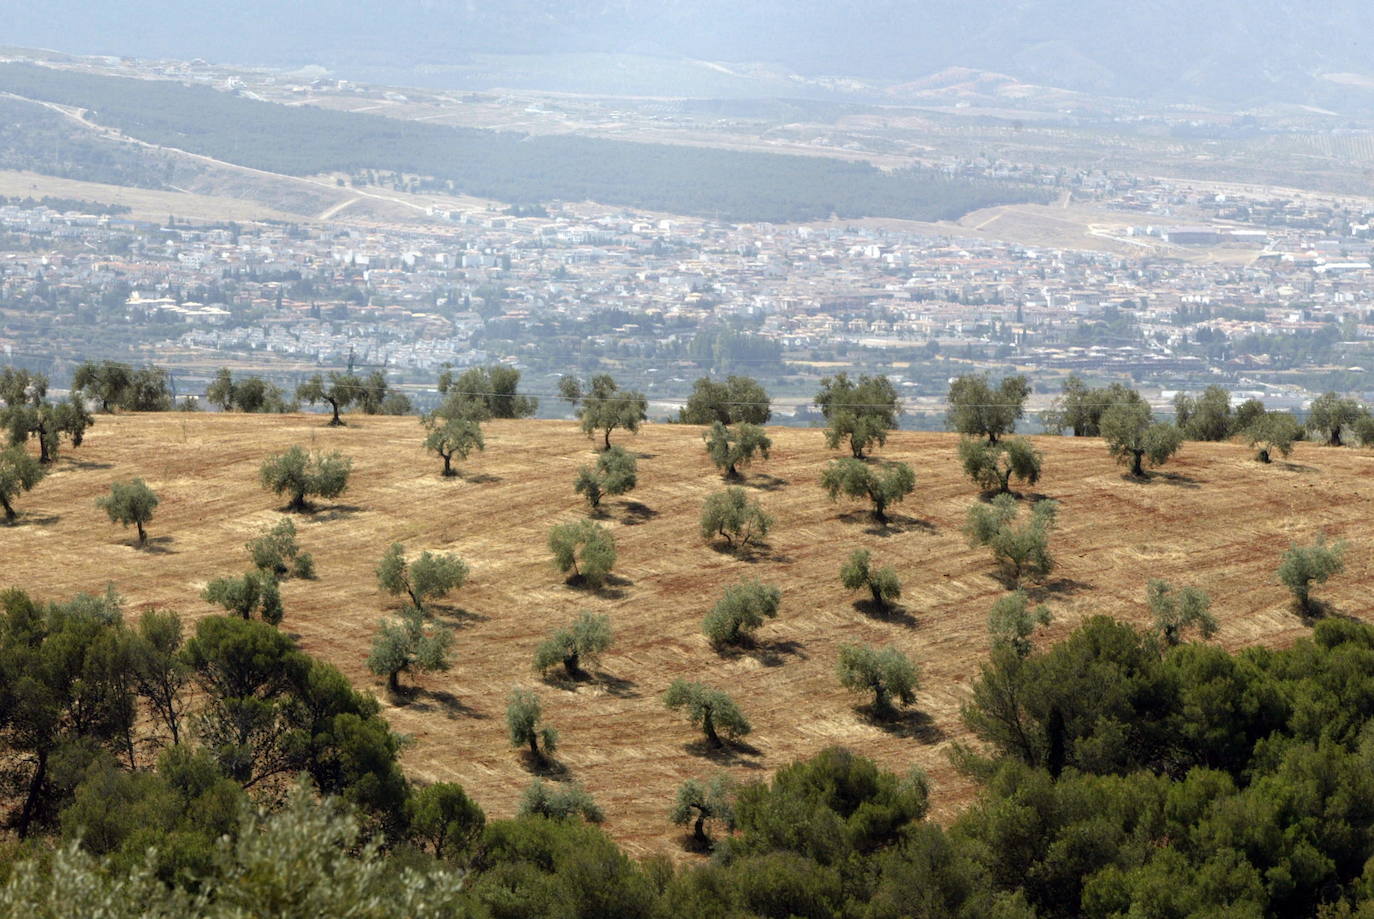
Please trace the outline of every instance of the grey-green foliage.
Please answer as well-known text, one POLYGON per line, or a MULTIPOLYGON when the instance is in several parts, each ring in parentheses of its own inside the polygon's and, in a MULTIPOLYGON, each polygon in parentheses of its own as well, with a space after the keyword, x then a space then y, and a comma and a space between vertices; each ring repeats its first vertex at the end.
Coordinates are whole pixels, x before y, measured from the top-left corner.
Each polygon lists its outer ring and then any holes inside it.
POLYGON ((1250 446, 1257 449, 1256 459, 1262 463, 1270 463, 1274 452, 1286 457, 1291 454, 1294 443, 1302 438, 1302 429, 1296 418, 1290 412, 1278 411, 1268 411, 1255 418, 1243 432, 1250 446))
POLYGON ((1104 412, 1100 421, 1101 435, 1106 441, 1110 453, 1118 462, 1131 464, 1131 474, 1137 477, 1145 477, 1143 463, 1148 461, 1151 466, 1163 465, 1182 445, 1183 434, 1175 424, 1154 422, 1149 406, 1143 402, 1117 402, 1104 412))
POLYGON ((522 418, 534 414, 538 406, 538 399, 518 394, 520 371, 499 365, 469 368, 455 379, 451 369, 446 364, 438 378, 438 391, 446 397, 436 414, 445 418, 484 421, 492 418, 505 419, 522 418))
POLYGON ((1257 420, 1266 413, 1263 401, 1253 397, 1246 400, 1237 406, 1233 414, 1232 423, 1233 432, 1243 433, 1257 420))
POLYGON ((110 521, 126 526, 132 525, 136 527, 140 546, 146 542, 146 526, 153 518, 155 509, 159 503, 159 499, 149 486, 140 478, 135 478, 127 482, 115 482, 111 484, 110 494, 97 499, 97 506, 106 511, 110 521))
POLYGON ((700 520, 700 528, 703 538, 708 540, 722 536, 731 547, 744 546, 761 542, 765 539, 772 527, 774 518, 765 512, 758 501, 750 498, 742 487, 730 487, 708 496, 704 503, 700 520))
POLYGON ((562 786, 551 785, 536 777, 522 794, 519 810, 519 816, 537 816, 553 819, 567 819, 578 817, 592 823, 601 823, 604 819, 604 813, 587 790, 579 783, 562 786))
POLYGON ((685 407, 679 410, 679 423, 707 425, 717 421, 726 425, 745 423, 760 425, 766 423, 771 416, 769 395, 757 381, 749 377, 729 376, 724 383, 713 381, 707 376, 695 381, 693 390, 685 407))
POLYGON ((299 446, 294 446, 283 453, 274 455, 265 460, 260 469, 260 479, 263 487, 279 495, 285 494, 290 496, 289 508, 295 512, 309 509, 308 497, 335 498, 345 491, 353 462, 336 451, 330 453, 308 452, 299 446))
POLYGON ((1049 610, 1044 604, 1031 608, 1027 594, 1019 589, 999 598, 994 604, 989 614, 988 625, 994 648, 1008 648, 1021 658, 1029 655, 1033 648, 1030 638, 1038 625, 1047 625, 1053 620, 1049 610))
POLYGON ((726 693, 703 684, 678 678, 674 681, 664 695, 663 700, 667 708, 685 714, 692 723, 703 731, 708 742, 715 747, 723 746, 722 735, 727 738, 734 738, 746 735, 751 731, 751 726, 734 702, 726 693))
POLYGON ((534 664, 536 671, 545 672, 561 664, 569 676, 577 676, 581 671, 583 665, 593 665, 601 653, 609 649, 612 643, 613 637, 609 616, 583 611, 571 626, 555 632, 536 648, 534 664))
POLYGON ((222 607, 228 612, 248 620, 256 613, 264 621, 273 625, 280 624, 284 614, 277 578, 271 571, 257 569, 238 577, 222 577, 211 581, 202 592, 203 600, 222 607))
POLYGON ((601 497, 625 494, 634 489, 637 483, 637 461, 635 455, 617 446, 611 447, 600 454, 594 467, 584 465, 579 468, 574 485, 576 492, 583 495, 592 509, 599 507, 601 497))
POLYGON ((1063 385, 1062 394, 1055 399, 1050 409, 1042 414, 1042 420, 1047 428, 1061 434, 1068 429, 1076 437, 1099 436, 1101 417, 1108 408, 1119 402, 1139 403, 1144 401, 1137 392, 1119 383, 1114 383, 1107 387, 1095 389, 1090 387, 1077 374, 1071 374, 1063 385))
POLYGON ((1221 386, 1211 384, 1197 397, 1181 392, 1176 395, 1174 400, 1175 414, 1174 423, 1189 440, 1214 441, 1224 441, 1233 431, 1234 419, 1230 404, 1230 393, 1221 386))
POLYGON ((388 686, 393 691, 400 690, 399 675, 410 670, 426 672, 445 671, 451 667, 450 653, 454 634, 450 629, 427 623, 421 610, 410 607, 402 611, 399 619, 381 621, 366 663, 371 673, 388 677, 388 686))
POLYGON ((604 449, 610 449, 610 433, 618 427, 634 433, 647 416, 647 400, 641 392, 622 389, 610 375, 600 374, 591 378, 586 388, 575 377, 565 376, 559 382, 560 395, 574 406, 583 431, 590 437, 598 430, 604 431, 604 449))
POLYGON ((856 691, 871 692, 873 696, 873 712, 881 717, 889 717, 895 713, 894 700, 905 705, 913 704, 919 683, 919 671, 909 658, 893 647, 876 648, 868 645, 846 644, 840 648, 837 670, 841 686, 856 691))
POLYGON ((1024 404, 1032 389, 1024 376, 1010 376, 1002 379, 996 387, 991 386, 987 374, 959 376, 951 385, 948 394, 947 427, 962 434, 986 438, 989 443, 995 443, 1001 436, 1014 432, 1016 422, 1024 414, 1024 404))
POLYGON ((962 438, 959 447, 959 456, 965 472, 980 488, 999 493, 1009 493, 1011 479, 1016 478, 1029 485, 1037 483, 1041 475, 1042 456, 1027 439, 1017 437, 990 443, 982 439, 962 438))
POLYGON ((0 507, 3 511, 7 521, 13 521, 17 516, 12 502, 22 493, 29 491, 45 477, 46 471, 40 462, 28 453, 24 446, 15 445, 0 451, 0 507))
POLYGON ((259 536, 247 542, 245 547, 254 566, 279 578, 293 576, 306 579, 314 578, 314 563, 311 554, 300 551, 295 524, 288 518, 283 518, 259 536))
POLYGON ((851 497, 868 500, 872 503, 874 519, 886 523, 888 507, 903 500, 915 488, 915 476, 910 466, 899 462, 888 462, 877 466, 852 458, 843 458, 829 462, 822 473, 821 484, 833 501, 841 494, 851 497))
POLYGON ((1310 595, 1311 585, 1323 583, 1330 577, 1344 570, 1345 541, 1341 541, 1328 545, 1320 534, 1315 542, 1308 546, 1291 545, 1282 558, 1277 573, 1279 581, 1289 589, 1300 609, 1306 612, 1314 612, 1317 608, 1310 595))
POLYGON ((591 521, 585 519, 553 526, 549 532, 548 544, 558 570, 563 573, 571 572, 571 580, 579 581, 593 587, 599 587, 605 580, 614 566, 616 555, 614 539, 610 531, 591 521))
POLYGON ((317 373, 296 388, 296 399, 312 404, 324 402, 330 406, 332 415, 329 424, 335 426, 344 425, 339 413, 363 398, 364 382, 351 373, 330 372, 328 379, 317 373))
POLYGON ((752 637, 752 633, 768 619, 776 618, 781 600, 781 592, 776 586, 764 584, 756 579, 749 579, 726 588, 723 595, 703 620, 703 631, 714 645, 722 645, 742 642, 752 637))
POLYGON ((755 424, 742 423, 729 427, 716 420, 703 435, 707 452, 712 461, 728 480, 740 477, 737 467, 751 464, 756 454, 767 460, 772 443, 763 428, 755 424))
POLYGON ((485 445, 480 425, 477 421, 461 417, 445 417, 436 413, 422 418, 421 422, 427 430, 424 448, 440 456, 444 462, 443 475, 448 478, 457 474, 452 464, 455 457, 463 461, 474 449, 482 451, 485 445))
POLYGON ((539 760, 556 751, 558 734, 556 730, 542 723, 542 709, 537 695, 529 690, 514 689, 509 693, 506 714, 506 721, 511 744, 516 747, 527 746, 532 756, 539 760))
POLYGON ((706 823, 711 820, 721 825, 728 831, 733 831, 735 824, 734 797, 734 784, 728 774, 722 772, 717 774, 707 781, 695 778, 684 781, 677 789, 674 805, 670 813, 670 819, 674 824, 682 826, 692 823, 694 837, 699 844, 705 845, 710 841, 705 829, 706 823))
POLYGON ((468 566, 461 558, 452 553, 438 554, 425 551, 413 561, 406 559, 403 544, 395 543, 390 546, 376 568, 379 586, 393 596, 406 595, 415 609, 423 611, 426 603, 443 597, 464 584, 469 574, 468 566))
POLYGON ((870 551, 863 549, 857 549, 852 552, 841 569, 840 575, 843 586, 850 590, 862 590, 866 589, 870 592, 874 606, 881 610, 887 609, 901 594, 900 580, 892 567, 876 568, 872 567, 870 551))
POLYGON ((1044 580, 1051 572, 1055 563, 1049 551, 1049 535, 1055 523, 1058 505, 1052 500, 1035 501, 1025 520, 1018 524, 1018 504, 1011 495, 998 495, 989 504, 977 503, 969 508, 964 530, 971 546, 988 546, 996 559, 1005 566, 1010 576, 1018 583, 1024 578, 1044 580))
POLYGON ((856 383, 842 372, 832 377, 825 377, 820 380, 821 388, 814 400, 827 422, 826 443, 833 450, 847 439, 853 458, 860 458, 873 447, 885 444, 888 431, 898 427, 898 417, 901 413, 898 396, 894 386, 886 376, 861 376, 856 383))
POLYGON ((1351 427, 1368 414, 1367 410, 1356 400, 1342 397, 1334 392, 1328 392, 1311 401, 1307 424, 1309 430, 1322 436, 1330 446, 1341 446, 1343 442, 1342 438, 1344 429, 1351 427))
POLYGON ((1176 590, 1171 584, 1159 579, 1150 579, 1147 585, 1147 601, 1153 617, 1154 630, 1165 644, 1171 646, 1179 644, 1186 629, 1196 628, 1203 638, 1210 638, 1217 632, 1219 625, 1215 617, 1210 611, 1211 600, 1204 591, 1190 585, 1176 590))

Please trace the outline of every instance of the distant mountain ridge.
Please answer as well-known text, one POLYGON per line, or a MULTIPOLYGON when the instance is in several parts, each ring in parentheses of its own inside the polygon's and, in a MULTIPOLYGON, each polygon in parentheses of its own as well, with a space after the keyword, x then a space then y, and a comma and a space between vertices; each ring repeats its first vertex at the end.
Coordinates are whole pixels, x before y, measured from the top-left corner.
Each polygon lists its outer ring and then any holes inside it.
POLYGON ((243 0, 231 6, 135 0, 93 8, 89 0, 59 0, 25 5, 6 0, 7 41, 83 53, 206 58, 225 63, 276 65, 321 64, 343 75, 372 69, 441 68, 475 54, 559 54, 592 52, 772 64, 805 76, 848 75, 898 83, 916 80, 953 66, 1000 72, 1029 83, 1158 101, 1250 106, 1276 101, 1358 110, 1374 109, 1374 90, 1360 80, 1325 78, 1333 74, 1374 72, 1368 53, 1374 45, 1374 5, 1358 0, 1137 0, 852 0, 758 0, 750 5, 714 0, 388 0, 295 0, 243 0))

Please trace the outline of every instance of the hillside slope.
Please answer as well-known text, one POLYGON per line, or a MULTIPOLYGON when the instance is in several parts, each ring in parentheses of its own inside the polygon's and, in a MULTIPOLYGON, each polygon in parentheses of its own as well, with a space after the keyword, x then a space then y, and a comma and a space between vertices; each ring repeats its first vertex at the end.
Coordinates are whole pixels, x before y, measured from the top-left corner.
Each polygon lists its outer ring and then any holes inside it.
MULTIPOLYGON (((316 558, 319 580, 285 582, 285 630, 382 698, 394 726, 415 740, 404 756, 412 777, 461 781, 492 816, 511 815, 530 776, 505 739, 504 700, 512 685, 536 689, 561 736, 560 760, 608 812, 607 830, 633 852, 676 851, 680 834, 665 818, 677 783, 723 766, 748 779, 836 742, 851 745, 894 769, 921 764, 932 776, 936 817, 946 817, 970 798, 973 786, 950 768, 943 753, 951 741, 965 738, 958 711, 987 647, 986 613, 1003 589, 987 551, 969 549, 959 529, 976 490, 958 472, 953 435, 895 433, 880 456, 913 464, 919 484, 886 531, 876 529, 856 504, 830 504, 818 484, 820 468, 833 456, 817 430, 773 429, 775 451, 749 475, 748 485, 778 521, 769 549, 751 562, 715 551, 696 532, 701 501, 723 485, 701 449, 699 428, 662 425, 613 438, 641 455, 639 489, 604 506, 619 546, 618 579, 600 595, 567 587, 551 567, 544 542, 549 525, 586 514, 570 485, 576 467, 592 460, 591 445, 570 422, 496 422, 487 426, 487 450, 463 464, 464 479, 444 480, 419 446, 421 429, 412 418, 354 418, 346 429, 327 429, 319 416, 167 415, 101 417, 82 448, 66 453, 56 472, 18 503, 23 519, 0 532, 3 582, 51 599, 115 584, 133 608, 169 606, 195 618, 213 612, 198 596, 206 580, 246 569, 243 543, 277 518, 284 503, 258 488, 256 467, 265 456, 293 444, 340 450, 355 458, 353 485, 340 500, 298 520, 301 544, 316 558), (378 619, 397 604, 377 589, 373 566, 392 541, 461 554, 473 575, 441 616, 457 628, 454 670, 414 681, 422 688, 410 700, 391 700, 363 664, 378 619), (834 678, 838 647, 852 641, 891 643, 909 653, 924 668, 916 715, 893 730, 869 723, 834 678), (729 689, 753 723, 752 751, 714 760, 702 754, 689 726, 661 706, 660 694, 679 675, 729 689), (594 679, 571 688, 543 683, 529 668, 538 641, 584 608, 611 614, 617 639, 594 679), (736 656, 717 655, 700 633, 700 622, 724 586, 750 575, 778 584, 784 593, 781 615, 761 629, 759 647, 736 656), (838 567, 854 547, 869 547, 879 563, 895 565, 904 583, 903 613, 883 620, 865 614, 838 582, 838 567), (161 496, 150 549, 140 550, 93 505, 112 480, 141 474, 161 496)), ((1063 502, 1054 545, 1060 568, 1042 595, 1057 617, 1045 637, 1053 641, 1093 612, 1144 622, 1144 582, 1150 576, 1199 585, 1212 594, 1224 645, 1284 644, 1306 631, 1272 573, 1289 540, 1308 541, 1317 530, 1351 541, 1347 572, 1318 593, 1344 613, 1367 619, 1371 537, 1367 523, 1374 455, 1300 444, 1290 463, 1262 467, 1239 445, 1187 444, 1178 460, 1146 484, 1126 480, 1097 440, 1036 438, 1047 459, 1039 492, 1063 502)))

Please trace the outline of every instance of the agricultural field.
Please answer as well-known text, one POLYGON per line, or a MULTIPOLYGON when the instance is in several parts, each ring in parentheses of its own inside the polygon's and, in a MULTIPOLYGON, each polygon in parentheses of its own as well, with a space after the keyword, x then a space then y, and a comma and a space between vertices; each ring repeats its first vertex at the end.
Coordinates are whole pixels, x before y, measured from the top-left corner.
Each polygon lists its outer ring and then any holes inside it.
MULTIPOLYGON (((959 711, 988 648, 986 613, 1005 587, 987 550, 970 548, 960 529, 978 490, 960 473, 955 435, 896 432, 877 456, 913 465, 917 490, 878 527, 859 503, 829 501, 818 483, 822 467, 832 457, 819 430, 774 428, 772 457, 747 468, 745 486, 777 520, 766 546, 746 556, 708 546, 698 532, 701 501, 724 484, 702 449, 701 428, 660 424, 611 438, 639 455, 639 486, 627 495, 603 500, 601 522, 614 532, 619 556, 611 581, 598 592, 567 586, 551 564, 545 538, 551 525, 589 513, 571 486, 578 466, 594 461, 593 444, 569 421, 496 421, 486 425, 486 449, 458 465, 462 476, 445 480, 414 418, 353 417, 345 428, 328 428, 320 415, 161 414, 101 416, 80 448, 66 450, 52 475, 16 502, 21 519, 0 531, 5 581, 46 600, 115 585, 131 609, 173 608, 194 619, 215 611, 199 594, 210 579, 247 570, 244 542, 281 517, 285 501, 259 488, 257 470, 264 457, 296 444, 353 456, 355 472, 346 494, 297 519, 300 544, 314 556, 319 579, 285 581, 283 630, 378 696, 394 728, 412 738, 403 760, 412 779, 460 781, 492 818, 511 816, 532 775, 507 738, 503 711, 511 687, 534 689, 560 736, 557 779, 581 781, 607 813, 606 830, 634 856, 658 851, 686 858, 667 813, 679 782, 724 768, 747 781, 834 744, 847 745, 897 771, 917 763, 930 774, 935 818, 946 821, 973 797, 975 784, 955 771, 945 756, 953 743, 970 740, 959 711), (457 552, 471 567, 469 582, 437 608, 438 618, 456 629, 453 668, 446 673, 402 677, 408 694, 394 698, 364 664, 379 619, 400 607, 378 588, 374 567, 389 544, 400 541, 410 550, 457 552), (872 723, 835 677, 839 647, 852 641, 896 646, 920 664, 923 683, 909 715, 892 724, 872 723), (663 707, 661 693, 680 676, 730 691, 754 726, 745 742, 722 755, 704 749, 689 724, 663 707), (725 587, 751 576, 781 588, 781 615, 761 627, 754 647, 718 654, 701 634, 701 621, 725 587), (536 644, 584 610, 610 614, 616 641, 584 681, 547 683, 530 668, 536 644), (838 569, 853 548, 869 548, 877 564, 894 566, 904 585, 900 610, 874 615, 839 584, 838 569), (94 506, 112 481, 142 475, 162 499, 144 549, 94 506)), ((1316 592, 1337 614, 1369 619, 1371 453, 1300 444, 1288 461, 1263 467, 1242 444, 1189 443, 1146 483, 1129 480, 1097 439, 1036 437, 1046 473, 1034 490, 1062 504, 1052 546, 1058 565, 1050 581, 1032 592, 1056 617, 1036 640, 1055 641, 1092 613, 1146 623, 1145 581, 1154 576, 1209 592, 1222 646, 1286 645, 1309 630, 1273 573, 1290 541, 1309 542, 1318 533, 1350 541, 1346 571, 1316 592)))

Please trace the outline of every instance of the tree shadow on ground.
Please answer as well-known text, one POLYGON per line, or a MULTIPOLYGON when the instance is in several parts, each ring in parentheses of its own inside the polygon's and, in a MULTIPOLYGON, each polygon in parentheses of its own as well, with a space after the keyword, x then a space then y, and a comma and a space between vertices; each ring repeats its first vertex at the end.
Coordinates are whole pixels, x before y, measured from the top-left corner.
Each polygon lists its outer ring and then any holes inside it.
POLYGON ((699 855, 710 855, 715 848, 713 841, 708 838, 704 841, 696 837, 694 833, 689 830, 679 837, 679 844, 681 849, 686 852, 699 855))
POLYGON ((632 580, 612 574, 607 575, 598 586, 587 581, 585 577, 581 574, 568 576, 564 582, 565 586, 606 599, 623 599, 627 594, 627 589, 635 584, 632 580))
POLYGON ((710 542, 710 547, 719 554, 731 556, 740 561, 751 564, 762 562, 771 562, 786 564, 794 561, 791 557, 775 551, 768 542, 755 542, 731 545, 717 539, 710 542))
POLYGON ((1343 611, 1330 602, 1318 599, 1310 599, 1305 606, 1296 600, 1290 602, 1290 610, 1301 619, 1306 626, 1312 626, 1322 619, 1342 619, 1350 621, 1362 621, 1357 616, 1343 611))
POLYGON ((885 716, 875 711, 871 704, 856 707, 855 711, 861 715, 867 722, 889 734, 907 739, 912 739, 924 744, 936 744, 946 739, 946 733, 934 723, 933 719, 925 712, 914 709, 900 710, 885 716))
POLYGON ((690 755, 707 759, 720 766, 737 766, 754 769, 763 769, 764 765, 753 759, 761 755, 759 750, 741 739, 725 740, 718 746, 712 744, 703 737, 683 745, 682 749, 690 755))
POLYGON ((429 603, 426 608, 435 618, 442 617, 458 628, 465 628, 483 622, 489 621, 490 617, 486 615, 472 612, 462 607, 444 604, 429 603))
POLYGON ((61 514, 52 514, 41 516, 25 513, 21 511, 13 520, 7 521, 0 517, 0 527, 19 528, 30 526, 50 526, 58 523, 63 519, 61 514))
POLYGON ((1316 467, 1285 461, 1274 461, 1271 465, 1278 467, 1290 472, 1309 473, 1315 473, 1320 472, 1316 467))
POLYGON ((141 547, 135 540, 128 544, 148 554, 161 555, 176 554, 176 550, 170 546, 176 541, 172 536, 161 535, 154 537, 149 537, 141 547))
MULTIPOLYGON (((1065 577, 1052 579, 1040 584, 1026 586, 1024 589, 1029 599, 1034 602, 1042 601, 1054 597, 1062 597, 1071 596, 1083 591, 1092 590, 1092 584, 1065 577)), ((1015 590, 1015 586, 1008 588, 1015 590)))
POLYGON ((465 483, 477 485, 498 483, 503 481, 503 477, 489 473, 480 473, 473 475, 459 475, 455 477, 465 483))
POLYGON ((546 753, 534 754, 527 748, 522 748, 519 752, 518 757, 524 769, 534 775, 555 781, 570 781, 572 773, 568 766, 560 761, 556 757, 546 753))
POLYGON ((745 636, 731 644, 714 644, 713 648, 719 656, 728 659, 738 659, 744 657, 751 657, 766 667, 774 667, 783 665, 790 656, 804 661, 810 658, 804 651, 804 643, 789 639, 760 639, 755 636, 745 636))
POLYGON ((402 688, 402 694, 389 693, 395 699, 403 699, 410 710, 419 712, 442 711, 445 717, 452 720, 460 717, 476 720, 486 720, 489 716, 469 706, 451 692, 444 690, 429 690, 416 686, 402 688))
POLYGON ((918 620, 900 604, 892 603, 884 605, 877 604, 870 597, 854 601, 853 608, 862 614, 876 620, 915 629, 919 625, 918 620))
POLYGON ((886 521, 881 521, 875 518, 871 510, 852 510, 836 515, 834 519, 850 524, 867 524, 863 533, 880 537, 888 537, 908 532, 919 531, 930 533, 938 532, 938 528, 929 521, 907 515, 893 513, 887 515, 886 521))
POLYGON ((1201 487, 1198 480, 1184 474, 1169 472, 1149 471, 1142 477, 1135 476, 1128 471, 1121 475, 1122 481, 1139 485, 1148 485, 1161 484, 1190 489, 1197 489, 1201 487))
POLYGON ((762 473, 757 473, 750 477, 738 482, 748 487, 770 492, 779 490, 789 485, 790 481, 770 474, 762 473))
POLYGON ((590 688, 601 687, 607 694, 620 698, 638 698, 641 694, 636 690, 637 682, 615 676, 604 671, 592 671, 581 669, 570 675, 562 664, 541 673, 541 681, 550 687, 570 692, 577 692, 583 685, 590 688))
POLYGON ((100 462, 80 459, 64 456, 61 461, 70 467, 81 470, 106 470, 114 468, 114 464, 106 462, 100 462))
MULTIPOLYGON (((360 506, 343 504, 322 506, 311 504, 302 514, 312 522, 327 522, 351 518, 363 510, 360 506)), ((277 509, 283 513, 297 513, 288 506, 277 509)))
POLYGON ((624 516, 623 522, 627 527, 641 524, 660 516, 659 512, 638 501, 625 501, 621 506, 624 516))

